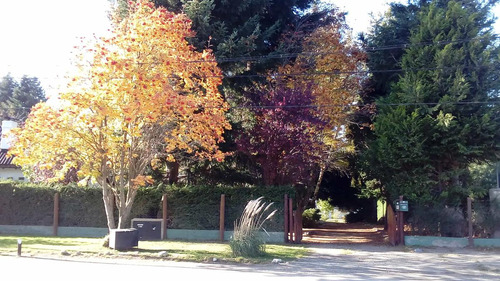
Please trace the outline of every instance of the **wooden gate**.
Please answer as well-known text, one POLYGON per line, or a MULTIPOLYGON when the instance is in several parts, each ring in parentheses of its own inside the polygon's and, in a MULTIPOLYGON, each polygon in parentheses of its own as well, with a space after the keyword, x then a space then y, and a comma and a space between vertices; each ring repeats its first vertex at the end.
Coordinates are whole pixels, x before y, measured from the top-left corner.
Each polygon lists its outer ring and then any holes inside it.
POLYGON ((397 232, 397 223, 395 214, 392 208, 391 204, 387 204, 387 210, 386 214, 387 218, 387 230, 389 241, 395 247, 398 243, 398 238, 399 236, 397 232))
POLYGON ((285 242, 296 243, 300 243, 302 239, 302 222, 301 218, 302 214, 298 214, 297 211, 293 211, 293 202, 292 198, 288 198, 288 195, 284 195, 284 238, 285 242))
MULTIPOLYGON (((387 214, 386 212, 387 220, 387 229, 389 241, 393 246, 400 245, 405 245, 404 238, 404 211, 399 211, 395 213, 391 205, 392 204, 387 204, 387 214)), ((400 201, 402 201, 402 197, 400 197, 400 201)))

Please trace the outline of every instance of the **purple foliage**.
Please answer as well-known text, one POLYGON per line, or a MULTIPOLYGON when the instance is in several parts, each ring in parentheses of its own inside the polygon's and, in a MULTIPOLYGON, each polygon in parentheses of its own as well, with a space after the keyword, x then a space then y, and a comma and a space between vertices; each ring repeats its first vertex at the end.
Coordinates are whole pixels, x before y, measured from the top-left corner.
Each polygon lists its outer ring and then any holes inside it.
POLYGON ((318 116, 317 109, 314 105, 314 99, 308 86, 289 88, 284 84, 274 84, 256 89, 254 93, 255 100, 249 106, 255 106, 255 117, 256 123, 254 127, 238 140, 239 150, 251 156, 261 165, 263 180, 266 185, 275 185, 294 184, 310 180, 312 171, 319 157, 318 150, 319 139, 318 134, 326 124, 318 116))

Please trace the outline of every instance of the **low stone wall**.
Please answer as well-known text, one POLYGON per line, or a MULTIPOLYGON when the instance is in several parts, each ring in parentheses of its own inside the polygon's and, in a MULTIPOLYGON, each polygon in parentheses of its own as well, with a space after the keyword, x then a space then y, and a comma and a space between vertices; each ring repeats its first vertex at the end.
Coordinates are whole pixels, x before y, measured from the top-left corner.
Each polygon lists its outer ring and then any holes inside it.
MULTIPOLYGON (((201 230, 179 229, 167 229, 167 239, 194 241, 219 241, 219 230, 201 230)), ((0 234, 5 235, 27 235, 52 236, 53 226, 33 226, 11 225, 0 225, 0 234)), ((65 237, 83 237, 96 238, 103 237, 108 234, 108 228, 81 227, 58 227, 58 236, 65 237)), ((266 233, 262 232, 262 234, 267 243, 284 243, 284 232, 270 232, 266 233)), ((234 231, 224 231, 224 240, 227 241, 232 237, 234 231)))
MULTIPOLYGON (((440 247, 461 248, 469 246, 468 238, 441 237, 433 236, 405 236, 405 245, 408 246, 433 247, 440 247)), ((477 238, 473 240, 474 246, 479 247, 500 247, 500 239, 494 238, 484 239, 486 238, 477 238)))
POLYGON ((500 239, 498 238, 491 238, 489 239, 483 238, 479 239, 473 239, 474 241, 474 246, 483 247, 491 247, 500 248, 500 239))

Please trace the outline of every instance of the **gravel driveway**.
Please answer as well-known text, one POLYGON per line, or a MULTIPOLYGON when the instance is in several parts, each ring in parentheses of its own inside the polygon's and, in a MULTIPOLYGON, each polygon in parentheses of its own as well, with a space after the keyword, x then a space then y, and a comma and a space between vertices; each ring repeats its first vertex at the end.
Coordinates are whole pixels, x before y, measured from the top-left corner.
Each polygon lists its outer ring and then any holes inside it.
POLYGON ((291 263, 280 265, 280 269, 283 273, 292 276, 296 274, 311 277, 317 277, 317 280, 442 280, 500 280, 500 250, 492 250, 433 248, 421 248, 413 249, 402 247, 359 245, 316 245, 312 248, 313 254, 307 257, 291 263))
POLYGON ((416 280, 500 280, 500 250, 455 249, 435 248, 413 249, 402 247, 336 244, 329 245, 308 245, 312 252, 309 256, 289 263, 248 265, 240 264, 178 262, 157 260, 113 259, 91 259, 67 257, 49 258, 10 257, 0 256, 4 276, 16 276, 16 280, 67 280, 74 277, 78 280, 105 280, 109 278, 131 280, 145 280, 156 279, 160 276, 167 276, 171 280, 183 279, 188 280, 256 280, 260 281, 271 280, 301 281, 306 280, 416 280))

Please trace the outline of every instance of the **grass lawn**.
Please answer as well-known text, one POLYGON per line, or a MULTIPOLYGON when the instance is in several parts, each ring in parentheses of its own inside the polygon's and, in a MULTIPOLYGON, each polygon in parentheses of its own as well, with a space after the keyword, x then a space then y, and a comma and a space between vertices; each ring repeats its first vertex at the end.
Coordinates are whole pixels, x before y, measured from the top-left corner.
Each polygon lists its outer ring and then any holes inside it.
POLYGON ((211 261, 215 258, 220 262, 257 263, 267 263, 276 258, 285 261, 293 260, 301 257, 307 254, 308 250, 299 246, 279 244, 274 244, 266 245, 266 253, 263 257, 253 258, 233 257, 228 243, 208 242, 196 242, 174 241, 169 240, 161 241, 139 241, 139 247, 133 249, 129 251, 118 251, 108 248, 102 246, 103 242, 103 238, 86 238, 52 237, 14 236, 4 236, 0 235, 0 255, 17 255, 17 240, 22 238, 22 256, 72 256, 94 258, 112 258, 145 259, 188 261, 204 262, 211 261), (165 257, 158 256, 161 251, 165 251, 169 254, 165 257))

